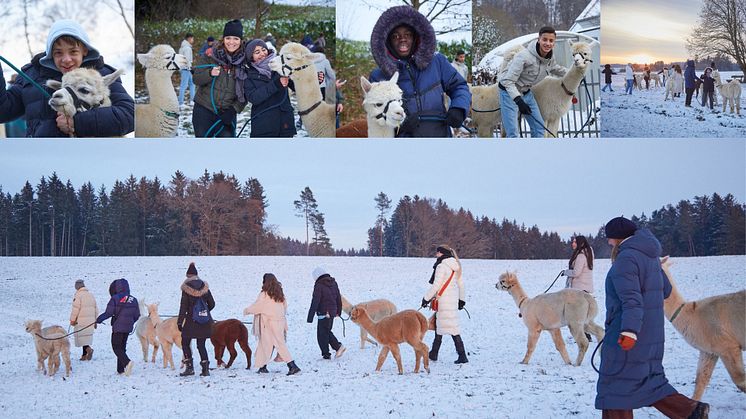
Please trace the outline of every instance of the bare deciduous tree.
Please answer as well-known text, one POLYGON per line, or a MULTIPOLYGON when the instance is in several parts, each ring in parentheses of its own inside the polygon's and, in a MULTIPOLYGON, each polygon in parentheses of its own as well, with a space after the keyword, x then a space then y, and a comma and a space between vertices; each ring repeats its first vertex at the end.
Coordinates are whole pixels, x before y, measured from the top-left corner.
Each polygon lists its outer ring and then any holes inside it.
POLYGON ((693 55, 702 56, 710 56, 721 55, 730 57, 736 61, 742 71, 746 73, 746 0, 723 0, 719 1, 704 1, 699 14, 699 25, 692 30, 691 35, 687 40, 687 48, 693 55))
MULTIPOLYGON (((403 4, 412 7, 424 15, 433 26, 436 35, 439 35, 454 32, 471 31, 472 4, 472 0, 399 0, 403 4)), ((384 10, 389 7, 382 6, 373 0, 364 0, 363 2, 368 6, 378 10, 384 10)))

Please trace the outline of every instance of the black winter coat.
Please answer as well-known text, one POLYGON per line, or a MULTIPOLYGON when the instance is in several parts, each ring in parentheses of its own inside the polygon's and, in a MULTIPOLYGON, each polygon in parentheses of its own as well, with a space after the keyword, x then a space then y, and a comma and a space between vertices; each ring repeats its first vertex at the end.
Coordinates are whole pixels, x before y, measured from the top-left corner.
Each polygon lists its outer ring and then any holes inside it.
POLYGON ((611 84, 612 82, 612 75, 617 74, 610 68, 604 68, 601 72, 605 74, 605 83, 607 84, 611 84))
MULTIPOLYGON (((254 138, 263 137, 275 137, 292 138, 296 133, 293 111, 288 95, 288 88, 281 86, 279 73, 273 71, 270 79, 249 65, 248 72, 248 78, 244 84, 244 95, 251 104, 251 131, 250 136, 254 138)), ((293 84, 288 84, 291 89, 293 84)))
POLYGON ((714 85, 715 79, 710 76, 705 75, 707 74, 702 74, 700 77, 701 81, 702 79, 703 91, 706 92, 714 91, 715 87, 714 85))
MULTIPOLYGON (((49 106, 47 97, 27 80, 20 76, 8 87, 0 70, 0 123, 7 122, 23 117, 27 123, 26 137, 68 137, 57 128, 56 121, 57 113, 49 106)), ((119 78, 109 86, 112 106, 97 108, 84 112, 79 112, 73 117, 75 132, 78 137, 108 137, 121 136, 134 131, 134 101, 125 90, 119 78)), ((40 85, 45 86, 46 81, 50 79, 61 81, 62 72, 42 66, 39 61, 46 55, 42 53, 34 57, 31 63, 24 66, 22 70, 40 85)), ((97 69, 104 76, 113 73, 115 69, 105 64, 102 57, 98 59, 83 63, 82 67, 97 69)), ((47 92, 52 93, 50 88, 44 87, 47 92)))
POLYGON ((317 279, 315 283, 311 305, 308 313, 307 322, 312 324, 314 315, 321 314, 327 314, 332 317, 340 316, 342 308, 341 295, 337 284, 334 278, 327 274, 317 279))
POLYGON ((196 276, 186 277, 184 282, 181 286, 182 293, 178 317, 178 324, 182 326, 182 338, 208 338, 211 337, 213 320, 210 314, 211 321, 205 324, 196 323, 193 319, 192 315, 194 306, 198 298, 203 298, 211 312, 215 306, 215 302, 207 283, 203 281, 196 276))

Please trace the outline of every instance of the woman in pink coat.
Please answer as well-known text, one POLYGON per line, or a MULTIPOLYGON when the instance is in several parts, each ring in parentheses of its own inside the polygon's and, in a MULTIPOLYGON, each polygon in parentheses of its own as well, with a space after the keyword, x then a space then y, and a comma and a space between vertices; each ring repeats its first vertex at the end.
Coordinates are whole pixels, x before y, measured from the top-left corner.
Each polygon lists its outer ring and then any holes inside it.
POLYGON ((285 336, 288 329, 286 318, 287 305, 281 284, 273 274, 268 273, 263 276, 262 290, 254 303, 243 311, 244 315, 254 314, 254 328, 259 330, 259 339, 258 346, 255 352, 255 365, 261 366, 257 373, 269 373, 266 367, 272 355, 273 348, 277 349, 278 355, 277 360, 287 361, 288 371, 287 375, 293 375, 301 371, 295 363, 286 345, 285 336))
POLYGON ((565 270, 564 274, 568 277, 567 282, 567 288, 579 289, 587 292, 593 294, 594 290, 593 281, 593 269, 594 253, 587 240, 584 236, 580 235, 574 237, 571 244, 573 251, 571 258, 568 265, 569 269, 565 270))

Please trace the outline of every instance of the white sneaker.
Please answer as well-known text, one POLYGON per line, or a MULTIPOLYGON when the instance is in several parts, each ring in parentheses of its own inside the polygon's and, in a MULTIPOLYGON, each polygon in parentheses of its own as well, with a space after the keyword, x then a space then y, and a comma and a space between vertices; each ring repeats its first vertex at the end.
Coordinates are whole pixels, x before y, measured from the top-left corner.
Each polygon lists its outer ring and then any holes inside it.
POLYGON ((134 363, 131 359, 130 362, 126 365, 124 373, 125 376, 130 376, 134 365, 134 363))
POLYGON ((337 351, 336 349, 335 358, 335 359, 339 358, 343 355, 346 350, 346 348, 343 344, 337 351))

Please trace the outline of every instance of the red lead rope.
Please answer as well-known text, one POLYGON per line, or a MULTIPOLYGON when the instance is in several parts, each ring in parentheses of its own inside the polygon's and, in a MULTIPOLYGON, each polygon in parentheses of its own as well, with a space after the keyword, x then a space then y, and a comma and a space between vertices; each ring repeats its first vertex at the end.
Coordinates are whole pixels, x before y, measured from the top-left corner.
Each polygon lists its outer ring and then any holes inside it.
MULTIPOLYGON (((436 297, 441 297, 444 292, 450 283, 456 271, 452 271, 451 275, 445 283, 441 288, 436 295, 436 297)), ((431 308, 432 310, 437 312, 438 310, 438 298, 435 298, 431 304, 431 308)))

